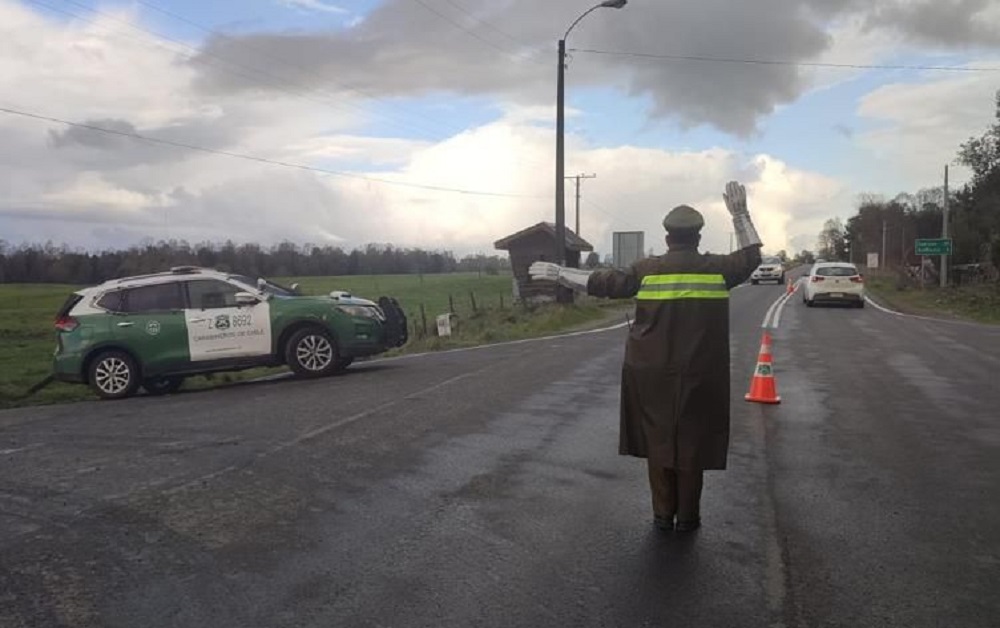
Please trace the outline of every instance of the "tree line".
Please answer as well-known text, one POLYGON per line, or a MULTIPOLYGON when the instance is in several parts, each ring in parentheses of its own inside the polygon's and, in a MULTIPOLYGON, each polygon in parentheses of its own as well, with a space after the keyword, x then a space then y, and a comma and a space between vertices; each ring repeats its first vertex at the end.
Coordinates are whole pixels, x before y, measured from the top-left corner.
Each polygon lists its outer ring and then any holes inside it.
POLYGON ((95 253, 76 250, 50 243, 12 245, 0 239, 0 283, 48 283, 95 284, 113 278, 159 272, 176 266, 193 265, 254 276, 273 277, 408 274, 437 274, 455 272, 475 272, 495 274, 509 269, 509 260, 498 256, 474 255, 457 259, 453 252, 399 247, 386 244, 371 244, 348 251, 338 247, 305 245, 285 242, 269 247, 251 243, 237 244, 231 242, 190 244, 184 241, 150 241, 122 250, 108 250, 95 253))
MULTIPOLYGON (((876 195, 862 195, 856 213, 844 223, 839 219, 828 220, 819 236, 816 254, 820 258, 866 264, 868 253, 878 253, 882 267, 909 267, 920 264, 921 258, 915 254, 915 239, 942 237, 945 191, 943 186, 898 195, 890 200, 876 195)), ((953 242, 952 264, 987 269, 988 275, 995 276, 1000 264, 1000 90, 995 97, 995 121, 982 136, 971 138, 961 145, 955 162, 971 170, 972 178, 958 189, 948 193, 949 235, 953 242)))

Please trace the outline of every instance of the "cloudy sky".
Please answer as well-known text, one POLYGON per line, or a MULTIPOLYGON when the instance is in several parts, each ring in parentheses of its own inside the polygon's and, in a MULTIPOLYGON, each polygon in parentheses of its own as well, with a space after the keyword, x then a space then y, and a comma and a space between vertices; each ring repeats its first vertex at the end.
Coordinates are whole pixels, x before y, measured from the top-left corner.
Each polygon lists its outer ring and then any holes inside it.
MULTIPOLYGON (((12 243, 50 241, 91 249, 127 246, 146 238, 360 245, 368 242, 490 252, 494 239, 553 216, 556 40, 594 0, 235 0, 0 0, 0 217, 0 238, 12 243)), ((581 22, 568 40, 566 172, 598 175, 583 182, 582 235, 607 254, 613 230, 645 230, 648 242, 661 242, 661 218, 674 204, 691 203, 707 215, 705 249, 728 251, 730 226, 720 195, 726 180, 746 182, 753 214, 769 250, 811 248, 825 218, 850 215, 859 193, 893 194, 937 185, 961 142, 990 124, 1000 65, 1000 3, 993 0, 631 0, 622 10, 600 9, 581 22), (957 67, 979 71, 939 71, 927 66, 957 67)), ((573 219, 573 187, 567 186, 569 221, 573 219)))

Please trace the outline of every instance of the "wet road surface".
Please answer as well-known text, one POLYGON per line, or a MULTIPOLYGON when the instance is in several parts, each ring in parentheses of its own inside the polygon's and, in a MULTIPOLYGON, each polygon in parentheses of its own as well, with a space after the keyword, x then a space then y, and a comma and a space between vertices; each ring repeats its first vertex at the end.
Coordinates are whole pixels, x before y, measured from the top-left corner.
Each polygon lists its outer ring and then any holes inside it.
POLYGON ((1000 329, 904 318, 874 309, 806 308, 794 297, 782 311, 774 347, 781 406, 750 405, 742 400, 759 347, 761 322, 783 287, 746 286, 732 293, 733 432, 729 471, 707 474, 701 530, 692 535, 663 534, 653 530, 643 461, 617 456, 619 374, 625 330, 356 365, 343 377, 317 381, 279 381, 170 396, 0 412, 0 627, 13 626, 997 626, 1000 622, 1000 415, 1000 329))

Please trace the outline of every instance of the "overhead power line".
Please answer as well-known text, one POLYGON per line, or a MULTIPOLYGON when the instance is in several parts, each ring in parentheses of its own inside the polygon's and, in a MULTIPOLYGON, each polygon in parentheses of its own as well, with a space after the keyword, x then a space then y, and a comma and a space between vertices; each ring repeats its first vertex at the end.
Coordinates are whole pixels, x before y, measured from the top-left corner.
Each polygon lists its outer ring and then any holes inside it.
POLYGON ((1000 72, 1000 67, 937 66, 932 65, 857 64, 851 63, 813 62, 743 58, 672 54, 659 54, 625 51, 612 51, 592 49, 581 49, 573 48, 571 52, 663 60, 725 63, 730 64, 792 66, 824 68, 854 69, 891 70, 935 71, 964 72, 1000 72))
MULTIPOLYGON (((461 23, 435 8, 423 0, 413 0, 428 11, 436 15, 443 20, 451 24, 460 30, 500 52, 513 58, 520 61, 516 54, 509 50, 498 45, 482 36, 474 30, 467 27, 461 23)), ((459 9, 468 14, 468 12, 458 7, 459 9)), ((502 33, 509 38, 512 36, 502 33)), ((449 3, 454 6, 454 3, 449 3)))
MULTIPOLYGON (((308 75, 344 92, 357 94, 371 101, 391 106, 390 104, 366 90, 332 82, 328 78, 259 47, 224 33, 146 0, 135 0, 142 6, 199 30, 209 35, 228 41, 234 46, 248 50, 261 57, 273 60, 300 73, 308 75)), ((426 115, 400 110, 401 115, 412 115, 426 120, 437 126, 441 121, 426 115)), ((458 133, 458 129, 440 127, 446 132, 452 134, 458 133)))
POLYGON ((490 22, 477 16, 454 0, 443 0, 457 10, 468 16, 473 20, 487 27, 503 36, 514 43, 521 45, 528 45, 527 43, 501 29, 490 22))
MULTIPOLYGON (((226 64, 215 66, 220 70, 242 78, 256 85, 266 85, 278 92, 328 107, 351 108, 368 115, 377 114, 372 111, 345 99, 338 99, 331 93, 303 87, 288 79, 205 50, 201 50, 181 40, 155 32, 73 0, 62 0, 65 2, 137 32, 140 38, 159 46, 165 47, 185 56, 188 60, 205 62, 205 58, 226 64), (309 92, 315 92, 319 97, 309 92)), ((107 26, 98 20, 85 17, 74 12, 59 8, 38 0, 24 0, 29 3, 40 7, 81 21, 99 26, 107 26)), ((410 132, 415 131, 428 137, 437 137, 418 127, 404 124, 382 115, 387 123, 410 132)), ((124 33, 114 33, 136 41, 141 40, 124 33)))
POLYGON ((440 11, 431 6, 422 0, 413 0, 430 12, 459 29, 489 46, 505 54, 510 54, 509 51, 499 46, 487 39, 440 11))
POLYGON ((542 196, 465 189, 400 181, 341 171, 270 159, 262 157, 211 148, 148 136, 137 133, 108 128, 90 124, 73 122, 58 118, 0 106, 0 113, 18 116, 43 121, 51 122, 82 129, 139 140, 146 142, 199 152, 317 173, 406 188, 489 197, 516 198, 548 198, 542 196))

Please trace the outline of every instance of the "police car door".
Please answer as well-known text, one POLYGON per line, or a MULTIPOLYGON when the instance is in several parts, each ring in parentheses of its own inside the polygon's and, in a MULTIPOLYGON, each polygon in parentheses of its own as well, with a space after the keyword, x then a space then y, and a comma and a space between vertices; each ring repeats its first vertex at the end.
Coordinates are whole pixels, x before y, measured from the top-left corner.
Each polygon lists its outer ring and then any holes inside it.
POLYGON ((260 357, 267 356, 271 354, 271 334, 270 307, 266 300, 260 300, 250 304, 238 304, 236 294, 248 291, 244 287, 216 279, 205 278, 186 281, 188 308, 185 312, 188 332, 188 343, 192 362, 260 357))
POLYGON ((146 377, 183 368, 187 361, 182 288, 177 281, 131 287, 117 291, 120 300, 116 302, 111 298, 102 301, 106 308, 115 313, 111 323, 113 337, 137 358, 146 377))

